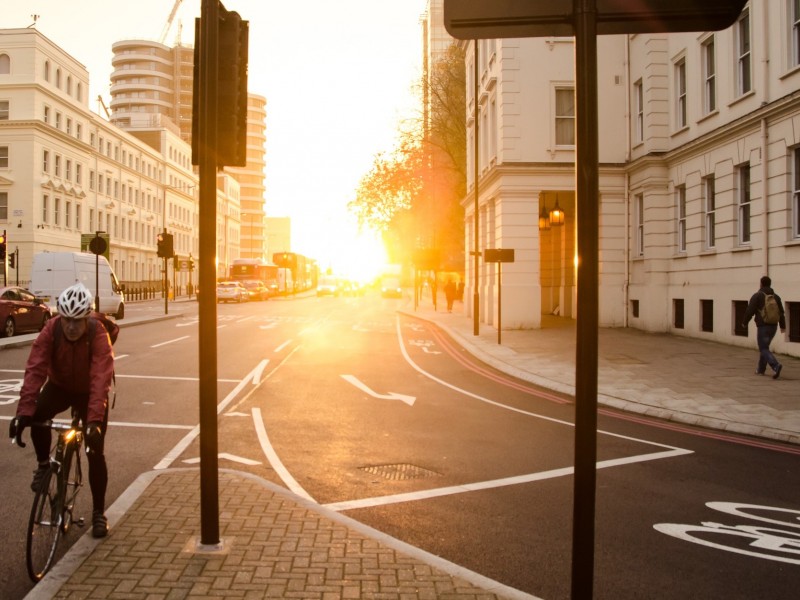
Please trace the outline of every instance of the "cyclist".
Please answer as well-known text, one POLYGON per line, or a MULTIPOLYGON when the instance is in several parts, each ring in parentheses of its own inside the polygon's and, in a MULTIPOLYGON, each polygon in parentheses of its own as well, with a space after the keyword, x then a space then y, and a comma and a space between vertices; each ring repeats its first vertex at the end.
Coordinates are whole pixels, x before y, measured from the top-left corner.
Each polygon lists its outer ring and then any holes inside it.
MULTIPOLYGON (((49 320, 33 344, 27 363, 16 416, 11 422, 10 437, 16 438, 33 422, 49 420, 69 408, 75 409, 82 419, 88 456, 89 478, 93 506, 92 535, 97 538, 107 536, 108 524, 105 514, 105 501, 108 473, 104 452, 104 440, 108 422, 108 399, 113 377, 114 358, 111 341, 105 327, 92 317, 93 295, 80 281, 63 291, 57 299, 58 316, 49 320)), ((37 490, 49 466, 49 452, 51 444, 51 429, 42 427, 31 428, 31 439, 35 449, 38 465, 33 478, 32 489, 37 490)))

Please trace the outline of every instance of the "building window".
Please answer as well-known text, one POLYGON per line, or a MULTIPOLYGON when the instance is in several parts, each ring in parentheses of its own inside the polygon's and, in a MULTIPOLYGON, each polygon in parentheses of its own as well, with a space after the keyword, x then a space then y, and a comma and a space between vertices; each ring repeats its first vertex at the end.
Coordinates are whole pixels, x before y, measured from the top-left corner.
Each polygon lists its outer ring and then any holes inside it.
POLYGON ((56 111, 55 118, 55 126, 57 129, 61 129, 61 123, 62 115, 60 112, 56 111))
POLYGON ((0 74, 11 74, 10 63, 11 63, 10 58, 7 54, 0 54, 0 74))
POLYGON ((791 12, 790 16, 791 32, 791 47, 790 66, 792 67, 800 65, 800 0, 792 0, 790 3, 790 8, 791 12))
POLYGON ((751 91, 752 87, 751 76, 751 50, 750 31, 749 8, 742 11, 736 26, 737 69, 736 73, 737 79, 737 90, 739 95, 743 95, 751 91))
POLYGON ((76 139, 81 140, 82 140, 82 124, 80 123, 76 123, 76 139))
POLYGON ((64 218, 65 223, 64 223, 66 228, 70 228, 71 222, 71 202, 67 201, 65 201, 65 220, 64 218))
POLYGON ((9 101, 0 101, 0 120, 9 120, 9 101))
POLYGON ((644 138, 644 109, 643 86, 642 80, 638 80, 634 85, 635 108, 636 112, 635 131, 635 142, 643 142, 644 138))
POLYGON ((639 318, 640 313, 640 309, 639 300, 637 299, 632 299, 631 302, 631 308, 632 316, 635 318, 639 318))
POLYGON ((102 174, 98 174, 98 192, 102 194, 103 192, 103 186, 104 178, 102 174))
POLYGON ((701 306, 701 331, 706 332, 713 332, 713 300, 704 299, 700 300, 701 306))
POLYGON ((751 219, 750 164, 740 166, 737 170, 738 198, 738 223, 739 245, 749 245, 751 240, 751 219))
POLYGON ((715 181, 713 176, 704 178, 705 205, 704 209, 705 217, 705 243, 706 249, 711 249, 715 248, 716 205, 715 198, 715 181))
POLYGON ((555 113, 556 141, 556 146, 570 146, 575 144, 575 113, 574 88, 561 88, 555 90, 556 109, 555 113))
POLYGON ((80 204, 76 203, 75 208, 75 229, 79 231, 81 230, 81 222, 82 208, 80 204))
POLYGON ((793 237, 800 238, 800 147, 793 149, 793 174, 792 205, 793 237))
POLYGON ((49 222, 48 211, 49 198, 48 195, 43 195, 42 200, 42 223, 45 224, 49 222))
POLYGON ((90 208, 89 211, 88 227, 90 232, 94 230, 94 209, 90 208))
POLYGON ((676 115, 676 120, 677 130, 687 126, 687 99, 686 76, 686 66, 685 59, 682 59, 675 64, 676 115))
POLYGON ((57 178, 61 176, 61 156, 59 155, 55 155, 54 170, 54 174, 57 178))
POLYGON ((57 227, 60 223, 60 199, 55 197, 54 202, 54 217, 53 222, 57 227))
POLYGON ((82 183, 82 166, 80 163, 76 163, 75 170, 75 180, 76 184, 81 185, 82 183))
POLYGON ((745 300, 734 300, 732 304, 733 316, 734 336, 748 337, 748 330, 747 326, 742 327, 742 324, 746 310, 749 302, 745 300))
POLYGON ((65 178, 67 181, 71 181, 71 176, 72 164, 71 160, 67 159, 66 161, 65 159, 65 178))
POLYGON ((0 220, 8 220, 8 192, 0 192, 0 220))
POLYGON ((676 329, 684 329, 684 299, 673 299, 673 327, 676 329))
POLYGON ((644 256, 644 199, 643 194, 637 194, 635 198, 636 236, 636 256, 644 256))
POLYGON ((686 217, 686 189, 684 185, 676 187, 677 216, 678 252, 685 253, 687 248, 686 239, 687 226, 686 217))
POLYGON ((703 99, 704 105, 704 114, 708 114, 716 110, 716 74, 715 39, 713 35, 702 44, 703 63, 704 95, 703 99))
POLYGON ((8 169, 9 163, 9 150, 8 146, 0 146, 0 169, 8 169))
POLYGON ((69 135, 71 135, 72 131, 72 119, 68 117, 66 119, 66 127, 65 132, 69 135))
POLYGON ((89 186, 90 190, 94 190, 95 188, 95 171, 90 169, 89 177, 89 186))
POLYGON ((43 120, 45 124, 49 124, 50 118, 50 109, 48 106, 44 106, 43 119, 43 120))
POLYGON ((800 342, 800 302, 787 302, 785 311, 787 319, 788 339, 791 342, 800 342))

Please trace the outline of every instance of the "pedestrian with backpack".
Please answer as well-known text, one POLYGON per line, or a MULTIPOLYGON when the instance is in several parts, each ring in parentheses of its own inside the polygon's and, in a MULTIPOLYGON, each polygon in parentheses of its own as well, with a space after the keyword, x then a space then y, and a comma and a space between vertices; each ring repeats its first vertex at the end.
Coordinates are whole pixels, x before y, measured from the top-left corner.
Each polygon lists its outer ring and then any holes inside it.
POLYGON ((751 298, 745 313, 742 325, 745 329, 753 316, 757 327, 757 341, 759 352, 759 359, 756 371, 756 375, 764 375, 768 364, 774 372, 773 379, 778 379, 783 367, 777 360, 770 350, 770 346, 779 326, 783 333, 786 327, 784 309, 781 299, 774 291, 771 286, 771 277, 763 276, 760 281, 760 289, 751 298))
MULTIPOLYGON (((49 320, 34 342, 27 362, 16 416, 11 422, 9 434, 12 439, 18 438, 31 423, 49 420, 71 407, 80 415, 84 428, 84 437, 88 454, 89 480, 93 504, 92 535, 97 538, 107 536, 108 525, 105 513, 105 498, 108 479, 108 471, 104 453, 104 443, 108 422, 108 400, 114 374, 114 358, 111 339, 117 339, 118 325, 91 311, 94 301, 91 292, 80 282, 63 291, 56 301, 58 316, 49 320)), ((49 465, 49 454, 51 443, 51 429, 35 426, 30 432, 38 463, 31 488, 36 492, 49 465)))

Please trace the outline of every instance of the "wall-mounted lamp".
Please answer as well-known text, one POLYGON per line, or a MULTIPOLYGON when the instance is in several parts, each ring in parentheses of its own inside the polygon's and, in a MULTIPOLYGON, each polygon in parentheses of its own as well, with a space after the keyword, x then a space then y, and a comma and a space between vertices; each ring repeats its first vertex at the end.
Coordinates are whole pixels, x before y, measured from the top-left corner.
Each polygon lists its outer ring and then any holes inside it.
POLYGON ((549 214, 549 218, 551 226, 560 226, 564 224, 564 220, 565 216, 564 211, 560 207, 558 201, 558 194, 556 194, 556 200, 555 205, 549 214))
POLYGON ((551 226, 549 213, 546 209, 544 198, 544 193, 541 196, 541 208, 539 218, 539 230, 542 231, 550 230, 551 226))

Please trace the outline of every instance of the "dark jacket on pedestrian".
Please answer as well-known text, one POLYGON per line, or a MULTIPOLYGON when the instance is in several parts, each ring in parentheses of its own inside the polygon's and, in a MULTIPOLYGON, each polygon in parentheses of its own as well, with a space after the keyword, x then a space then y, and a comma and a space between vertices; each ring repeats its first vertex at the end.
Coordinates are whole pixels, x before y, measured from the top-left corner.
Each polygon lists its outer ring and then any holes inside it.
POLYGON ((765 295, 769 294, 774 295, 780 310, 780 318, 779 325, 781 330, 785 330, 785 316, 784 309, 781 298, 776 294, 771 287, 762 287, 751 297, 743 319, 743 325, 747 326, 751 318, 755 316, 755 321, 757 328, 765 325, 761 315, 761 311, 764 307, 765 303, 765 295))

